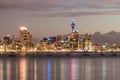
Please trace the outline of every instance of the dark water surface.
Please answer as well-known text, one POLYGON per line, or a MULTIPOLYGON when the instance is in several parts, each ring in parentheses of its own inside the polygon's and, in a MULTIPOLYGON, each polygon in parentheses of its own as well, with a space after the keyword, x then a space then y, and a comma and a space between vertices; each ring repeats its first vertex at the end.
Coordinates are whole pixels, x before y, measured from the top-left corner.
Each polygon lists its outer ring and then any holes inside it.
POLYGON ((72 57, 58 57, 60 58, 54 57, 18 57, 2 57, 4 58, 0 58, 0 80, 120 80, 120 57, 108 58, 90 58, 84 57, 86 58, 72 57))

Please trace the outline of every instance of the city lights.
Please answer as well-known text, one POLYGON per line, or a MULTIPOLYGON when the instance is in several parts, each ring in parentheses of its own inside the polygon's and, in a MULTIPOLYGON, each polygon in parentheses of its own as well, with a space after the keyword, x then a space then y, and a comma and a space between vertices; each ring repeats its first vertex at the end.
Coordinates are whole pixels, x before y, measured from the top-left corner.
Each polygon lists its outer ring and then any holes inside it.
POLYGON ((119 46, 115 43, 111 45, 110 44, 106 42, 105 44, 101 44, 98 42, 99 43, 94 43, 92 39, 92 35, 87 33, 83 36, 81 38, 80 34, 75 27, 75 23, 74 16, 72 16, 72 20, 71 27, 72 31, 70 33, 63 35, 58 35, 46 37, 42 37, 44 38, 41 40, 40 39, 40 43, 34 44, 32 40, 33 36, 31 32, 30 33, 26 27, 20 27, 19 30, 20 35, 19 40, 15 40, 13 36, 14 35, 9 34, 3 37, 4 38, 0 40, 0 53, 8 53, 8 54, 12 52, 19 53, 23 53, 23 54, 27 53, 27 54, 31 53, 35 53, 37 52, 41 53, 45 53, 45 54, 49 52, 56 53, 64 52, 65 53, 75 52, 79 53, 88 52, 99 52, 97 53, 104 52, 120 52, 120 46, 119 46))

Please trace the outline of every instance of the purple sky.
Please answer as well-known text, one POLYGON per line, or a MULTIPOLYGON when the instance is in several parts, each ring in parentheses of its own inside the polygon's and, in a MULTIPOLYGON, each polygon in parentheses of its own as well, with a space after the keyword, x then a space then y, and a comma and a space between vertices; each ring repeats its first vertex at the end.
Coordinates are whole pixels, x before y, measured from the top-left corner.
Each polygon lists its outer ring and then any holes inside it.
POLYGON ((111 31, 120 31, 120 1, 118 0, 0 0, 0 37, 7 34, 15 34, 16 37, 20 36, 19 35, 19 27, 23 26, 27 27, 30 32, 32 32, 33 36, 41 38, 45 36, 48 36, 62 34, 66 34, 70 32, 71 32, 71 24, 72 14, 76 15, 75 16, 76 29, 81 33, 79 34, 83 34, 86 32, 93 33, 97 31, 102 31, 100 32, 105 33, 111 31))

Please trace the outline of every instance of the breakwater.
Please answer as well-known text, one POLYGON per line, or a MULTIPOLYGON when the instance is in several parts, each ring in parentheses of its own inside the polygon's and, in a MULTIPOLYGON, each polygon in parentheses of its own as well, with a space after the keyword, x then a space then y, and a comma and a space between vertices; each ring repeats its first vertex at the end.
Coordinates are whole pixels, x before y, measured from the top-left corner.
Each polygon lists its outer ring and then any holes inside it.
POLYGON ((54 53, 49 52, 45 53, 39 53, 41 52, 37 53, 18 53, 12 52, 10 53, 2 53, 1 52, 0 57, 5 56, 3 57, 8 56, 8 57, 11 56, 25 56, 38 57, 52 57, 50 56, 55 57, 109 57, 116 56, 120 57, 120 53, 116 52, 111 52, 103 53, 99 53, 95 52, 97 53, 93 52, 84 52, 80 53, 82 52, 76 53, 77 52, 63 53, 60 52, 54 53))

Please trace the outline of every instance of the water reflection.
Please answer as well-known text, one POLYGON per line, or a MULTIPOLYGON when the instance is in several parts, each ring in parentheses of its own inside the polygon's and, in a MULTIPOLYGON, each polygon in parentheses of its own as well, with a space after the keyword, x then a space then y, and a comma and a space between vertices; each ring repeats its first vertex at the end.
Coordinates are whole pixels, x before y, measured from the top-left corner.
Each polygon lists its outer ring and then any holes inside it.
POLYGON ((19 69, 20 71, 19 72, 20 80, 27 80, 27 68, 26 59, 22 58, 21 60, 20 58, 19 65, 19 69))
POLYGON ((7 80, 11 80, 11 69, 10 71, 11 67, 11 63, 10 61, 11 60, 7 61, 7 77, 8 75, 7 80))
POLYGON ((47 62, 47 80, 51 80, 51 73, 52 75, 51 70, 51 61, 49 59, 47 62))
POLYGON ((102 63, 102 80, 107 80, 105 79, 106 75, 106 62, 104 60, 102 63))
POLYGON ((70 62, 70 80, 76 80, 77 79, 76 75, 77 77, 77 73, 75 72, 77 72, 76 68, 77 70, 77 63, 75 62, 76 60, 75 59, 71 59, 70 62))
POLYGON ((34 63, 34 80, 37 80, 37 63, 35 58, 34 63))
POLYGON ((119 73, 120 75, 120 58, 41 58, 37 57, 32 58, 18 57, 20 58, 13 57, 9 57, 11 58, 0 58, 0 80, 119 80, 120 78, 119 73))
POLYGON ((3 73, 4 75, 3 70, 3 63, 1 59, 0 61, 0 80, 3 80, 3 73))

